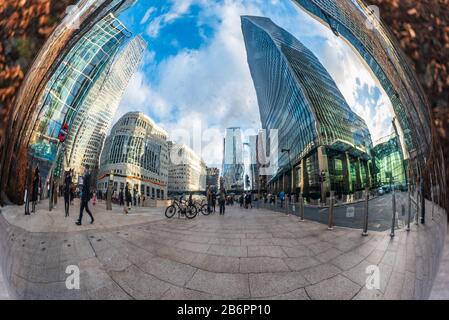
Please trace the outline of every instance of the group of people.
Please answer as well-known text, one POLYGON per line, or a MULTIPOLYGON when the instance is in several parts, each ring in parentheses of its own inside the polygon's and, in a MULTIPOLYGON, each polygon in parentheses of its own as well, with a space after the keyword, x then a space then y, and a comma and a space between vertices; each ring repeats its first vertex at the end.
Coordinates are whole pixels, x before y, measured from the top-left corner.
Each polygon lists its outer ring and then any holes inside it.
POLYGON ((227 199, 227 195, 226 191, 222 186, 218 192, 218 193, 213 192, 210 185, 209 185, 207 189, 206 195, 207 197, 208 211, 211 212, 216 212, 216 204, 218 199, 219 211, 220 216, 225 214, 225 208, 227 199))
POLYGON ((206 193, 207 198, 208 210, 210 212, 215 212, 217 200, 218 200, 220 215, 224 215, 227 205, 234 206, 234 201, 239 202, 240 206, 246 208, 246 209, 253 208, 252 201, 252 194, 249 192, 243 194, 239 196, 232 195, 228 195, 224 187, 220 188, 217 193, 216 193, 211 190, 211 186, 208 186, 206 193))
POLYGON ((137 194, 136 190, 133 190, 133 195, 131 192, 130 186, 128 182, 127 182, 124 189, 121 189, 118 195, 118 201, 120 206, 124 206, 124 212, 127 213, 131 209, 131 205, 136 206, 140 206, 144 204, 146 199, 144 195, 137 194))
POLYGON ((241 195, 240 195, 239 199, 240 207, 244 207, 246 209, 252 208, 252 197, 251 193, 245 193, 241 195))

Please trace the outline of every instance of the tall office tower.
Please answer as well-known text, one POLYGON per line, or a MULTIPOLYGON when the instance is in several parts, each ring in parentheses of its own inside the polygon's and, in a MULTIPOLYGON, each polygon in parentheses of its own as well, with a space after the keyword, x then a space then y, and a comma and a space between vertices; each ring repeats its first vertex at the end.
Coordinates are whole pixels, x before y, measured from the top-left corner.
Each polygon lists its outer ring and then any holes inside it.
POLYGON ((65 154, 69 154, 75 142, 72 131, 74 122, 93 86, 99 80, 110 65, 112 60, 122 44, 131 36, 126 27, 111 13, 110 13, 93 26, 70 50, 58 67, 46 86, 40 105, 42 106, 30 142, 30 152, 36 159, 41 160, 42 175, 46 176, 55 161, 59 162, 56 168, 62 169, 67 159, 63 160, 65 154), (62 152, 61 148, 58 148, 57 139, 59 131, 63 124, 67 124, 69 128, 69 137, 66 143, 66 152, 62 152))
POLYGON ((165 199, 167 195, 168 175, 168 151, 167 134, 165 130, 156 125, 152 119, 140 112, 128 112, 118 120, 111 130, 110 134, 106 139, 101 156, 99 174, 97 185, 98 190, 106 192, 111 172, 113 175, 113 188, 116 195, 125 188, 127 182, 133 194, 144 196, 148 199, 165 199))
MULTIPOLYGON (((371 69, 390 98, 400 130, 399 135, 405 158, 409 158, 413 161, 422 154, 426 154, 430 150, 432 133, 425 114, 426 107, 425 96, 418 81, 411 68, 407 58, 400 52, 394 49, 393 41, 394 37, 389 35, 386 28, 379 28, 383 23, 379 20, 374 18, 370 9, 359 0, 344 1, 332 0, 293 0, 296 4, 321 23, 331 28, 335 35, 344 38, 360 56, 371 69)), ((415 166, 411 164, 410 169, 415 171, 415 166)))
POLYGON ((331 189, 341 193, 354 191, 362 188, 370 182, 370 150, 372 146, 370 134, 365 121, 351 110, 332 78, 314 54, 288 32, 275 24, 269 18, 249 16, 242 16, 242 27, 250 70, 256 91, 263 129, 279 129, 279 170, 270 180, 271 189, 287 191, 320 197, 321 193, 331 189), (323 185, 321 179, 327 180, 323 185))
POLYGON ((243 145, 242 138, 241 129, 237 127, 226 128, 226 131, 224 141, 223 168, 224 187, 228 190, 244 190, 244 172, 243 149, 243 145))
POLYGON ((183 144, 177 144, 172 141, 168 142, 169 150, 169 156, 170 160, 169 164, 168 185, 168 191, 171 195, 182 194, 189 192, 206 191, 206 180, 207 176, 206 165, 199 155, 198 155, 189 147, 183 144))
POLYGON ((249 166, 247 175, 248 175, 250 183, 250 190, 260 190, 260 176, 259 176, 261 164, 259 160, 258 153, 260 149, 258 145, 260 142, 259 135, 250 135, 248 144, 249 150, 249 166))
POLYGON ((108 71, 103 73, 92 88, 74 120, 69 141, 74 146, 67 155, 68 159, 68 167, 74 169, 76 174, 82 174, 84 165, 88 165, 92 168, 98 168, 98 161, 107 131, 111 125, 115 113, 118 107, 124 92, 132 76, 136 71, 142 60, 147 44, 139 35, 132 39, 121 52, 117 54, 118 56, 108 71))

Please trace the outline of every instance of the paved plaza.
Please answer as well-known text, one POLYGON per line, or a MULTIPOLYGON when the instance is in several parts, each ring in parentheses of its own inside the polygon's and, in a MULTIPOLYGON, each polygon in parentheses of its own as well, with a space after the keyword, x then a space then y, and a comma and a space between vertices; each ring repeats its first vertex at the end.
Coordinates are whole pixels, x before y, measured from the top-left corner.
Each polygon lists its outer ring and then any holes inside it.
POLYGON ((437 238, 443 233, 436 229, 445 224, 437 223, 446 216, 436 212, 426 225, 413 225, 411 231, 397 230, 395 237, 391 239, 388 232, 371 231, 368 237, 362 237, 360 230, 340 227, 328 232, 326 225, 310 221, 300 222, 298 217, 264 209, 242 209, 237 206, 228 206, 225 217, 215 214, 208 216, 200 215, 191 221, 181 218, 166 219, 162 208, 135 208, 126 217, 119 206, 107 213, 104 202, 91 207, 97 222, 91 226, 87 216, 82 227, 75 226, 79 205, 76 203, 69 218, 65 218, 60 205, 50 213, 45 208, 47 204, 42 202, 37 213, 30 216, 23 216, 23 207, 4 207, 0 216, 0 254, 5 277, 14 297, 29 299, 384 299, 399 298, 406 299, 424 297, 429 294, 438 259, 438 247, 423 245, 427 243, 444 243, 437 238), (76 265, 80 271, 80 290, 66 289, 66 267, 76 265), (380 288, 369 290, 365 285, 367 277, 366 268, 371 265, 379 266, 380 273, 380 288), (416 232, 417 228, 435 228, 427 232, 416 232))

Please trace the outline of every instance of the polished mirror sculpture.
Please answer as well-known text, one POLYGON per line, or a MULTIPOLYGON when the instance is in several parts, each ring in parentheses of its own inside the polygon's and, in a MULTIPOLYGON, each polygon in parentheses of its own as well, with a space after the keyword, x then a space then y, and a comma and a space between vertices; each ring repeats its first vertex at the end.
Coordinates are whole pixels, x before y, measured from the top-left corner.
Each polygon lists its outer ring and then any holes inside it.
POLYGON ((447 225, 443 156, 435 134, 428 103, 410 65, 380 19, 378 10, 358 0, 200 1, 82 0, 71 10, 40 51, 19 92, 0 161, 0 189, 4 205, 0 219, 0 262, 11 296, 28 299, 106 299, 113 298, 162 299, 427 299, 437 272, 447 225), (92 220, 81 220, 85 209, 92 220))

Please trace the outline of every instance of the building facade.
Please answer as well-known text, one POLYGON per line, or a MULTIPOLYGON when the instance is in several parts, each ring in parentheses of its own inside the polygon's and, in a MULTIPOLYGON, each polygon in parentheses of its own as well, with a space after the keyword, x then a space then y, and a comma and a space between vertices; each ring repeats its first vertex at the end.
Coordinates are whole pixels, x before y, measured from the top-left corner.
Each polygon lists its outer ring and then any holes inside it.
POLYGON ((361 189, 370 184, 371 151, 372 145, 371 137, 365 121, 352 111, 331 77, 315 55, 291 34, 273 23, 270 19, 262 17, 242 16, 242 29, 246 47, 248 63, 256 91, 263 130, 277 129, 279 133, 279 168, 277 173, 271 177, 269 184, 271 191, 285 191, 318 198, 332 190, 338 193, 350 193, 361 189))
POLYGON ((121 22, 115 17, 113 13, 109 13, 89 30, 73 47, 64 58, 47 84, 40 103, 41 109, 30 140, 29 153, 40 163, 41 173, 45 177, 53 167, 58 175, 67 163, 67 156, 72 150, 76 142, 72 130, 76 129, 75 119, 80 115, 88 113, 82 107, 89 93, 97 81, 101 80, 103 76, 120 47, 131 34, 121 22), (64 151, 58 146, 57 139, 59 131, 63 124, 67 124, 70 128, 64 151))
POLYGON ((169 158, 168 191, 170 195, 182 194, 188 192, 201 192, 206 190, 206 176, 207 174, 205 162, 190 148, 183 144, 177 144, 173 142, 169 142, 169 158))
POLYGON ((218 168, 212 167, 207 167, 206 172, 207 175, 206 180, 206 186, 210 186, 212 190, 218 190, 220 185, 220 171, 218 168))
POLYGON ((244 170, 245 172, 243 157, 243 145, 241 129, 237 127, 232 127, 226 129, 223 147, 223 166, 222 170, 224 182, 224 186, 227 190, 244 191, 244 170))
POLYGON ((168 177, 168 152, 167 135, 166 131, 156 125, 152 119, 140 112, 128 112, 118 120, 118 121, 113 127, 110 134, 106 139, 100 162, 99 177, 97 183, 98 190, 107 190, 111 172, 113 175, 113 186, 116 197, 120 191, 124 189, 127 183, 134 194, 143 196, 147 199, 160 199, 162 200, 167 198, 168 177))
POLYGON ((112 66, 104 72, 90 91, 85 101, 75 117, 73 123, 68 141, 68 145, 73 146, 68 150, 66 167, 74 169, 75 175, 83 175, 83 166, 88 165, 96 172, 98 169, 100 155, 106 134, 112 123, 113 118, 121 100, 123 94, 131 78, 141 63, 147 44, 139 35, 132 39, 118 55, 118 56, 113 62, 111 61, 112 66))

